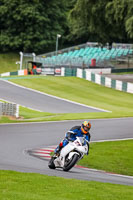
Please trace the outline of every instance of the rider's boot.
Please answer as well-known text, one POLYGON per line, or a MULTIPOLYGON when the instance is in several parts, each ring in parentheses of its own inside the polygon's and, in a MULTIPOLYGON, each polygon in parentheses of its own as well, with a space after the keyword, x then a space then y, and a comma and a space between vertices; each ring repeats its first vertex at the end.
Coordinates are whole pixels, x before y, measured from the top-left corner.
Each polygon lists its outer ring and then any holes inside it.
POLYGON ((58 157, 60 154, 60 152, 62 148, 63 147, 62 142, 61 142, 54 151, 54 152, 58 157))

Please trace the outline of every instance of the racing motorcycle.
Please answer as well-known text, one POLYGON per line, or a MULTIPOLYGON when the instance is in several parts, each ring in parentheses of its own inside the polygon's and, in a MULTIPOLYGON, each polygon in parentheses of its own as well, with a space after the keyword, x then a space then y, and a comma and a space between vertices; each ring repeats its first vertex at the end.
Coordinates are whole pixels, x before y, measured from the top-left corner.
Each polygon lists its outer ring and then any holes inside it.
POLYGON ((69 143, 61 150, 59 155, 58 156, 55 154, 52 156, 48 164, 48 166, 50 169, 61 168, 65 171, 69 171, 77 162, 83 158, 85 154, 88 155, 89 146, 89 142, 84 138, 86 137, 76 137, 76 140, 73 141, 69 140, 69 143))

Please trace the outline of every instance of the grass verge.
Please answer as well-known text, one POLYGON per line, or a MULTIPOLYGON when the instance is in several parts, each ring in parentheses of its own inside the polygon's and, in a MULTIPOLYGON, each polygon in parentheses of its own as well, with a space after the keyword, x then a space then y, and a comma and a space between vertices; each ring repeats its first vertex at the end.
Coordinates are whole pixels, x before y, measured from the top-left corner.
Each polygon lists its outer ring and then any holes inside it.
POLYGON ((9 81, 37 90, 63 98, 67 99, 87 105, 111 111, 111 113, 106 113, 100 112, 94 113, 78 114, 70 114, 71 116, 68 117, 69 114, 64 114, 64 118, 68 118, 72 116, 72 118, 75 118, 75 115, 82 118, 83 116, 84 115, 85 117, 83 118, 98 118, 103 117, 101 118, 114 117, 132 117, 133 115, 133 94, 131 94, 124 92, 118 91, 114 89, 109 88, 90 82, 86 80, 74 77, 57 77, 45 76, 47 77, 41 76, 39 77, 39 79, 37 75, 37 78, 27 79, 13 79, 9 81))
POLYGON ((0 119, 0 123, 13 123, 28 122, 34 122, 49 121, 53 121, 60 116, 60 120, 61 120, 61 116, 58 114, 53 113, 41 112, 30 109, 29 109, 25 107, 20 106, 19 109, 19 115, 20 117, 18 118, 10 116, 1 116, 0 119))
POLYGON ((116 173, 126 175, 133 176, 133 161, 132 157, 133 153, 133 140, 127 140, 123 141, 118 141, 112 142, 114 141, 109 142, 91 143, 90 146, 90 152, 89 156, 85 156, 78 164, 83 166, 86 167, 95 169, 106 170, 104 171, 109 172, 116 173))
MULTIPOLYGON (((20 107, 20 114, 21 118, 17 121, 15 118, 13 122, 36 121, 46 121, 69 120, 87 119, 106 118, 110 118, 129 117, 133 117, 133 94, 122 92, 93 83, 86 80, 74 77, 56 77, 46 76, 48 77, 40 76, 26 76, 24 77, 9 77, 9 81, 10 80, 15 83, 44 92, 67 99, 84 104, 95 107, 111 111, 112 112, 100 112, 78 113, 65 113, 57 114, 41 112, 34 111, 29 109, 20 107)), ((4 118, 0 119, 0 123, 12 122, 12 120, 4 118)))
POLYGON ((49 200, 72 200, 70 199, 82 200, 126 200, 124 199, 132 200, 133 194, 133 188, 132 186, 128 186, 118 185, 106 183, 101 183, 93 181, 84 181, 71 179, 67 179, 56 177, 51 177, 44 175, 24 173, 15 172, 11 171, 0 171, 0 175, 1 179, 0 184, 0 199, 2 200, 6 199, 7 200, 15 200, 13 199, 22 200, 49 200))
MULTIPOLYGON (((77 165, 89 168, 94 169, 102 170, 107 172, 125 175, 132 176, 133 176, 133 162, 132 158, 133 152, 133 140, 127 140, 123 141, 118 141, 100 142, 95 142, 90 144, 90 151, 89 156, 84 156, 84 158, 77 163, 77 165)), ((54 154, 52 151, 51 156, 54 154)))
POLYGON ((20 68, 18 67, 20 66, 16 65, 16 61, 19 61, 20 60, 19 55, 19 53, 7 53, 9 54, 5 53, 6 54, 2 53, 0 55, 0 74, 2 73, 16 71, 20 68))

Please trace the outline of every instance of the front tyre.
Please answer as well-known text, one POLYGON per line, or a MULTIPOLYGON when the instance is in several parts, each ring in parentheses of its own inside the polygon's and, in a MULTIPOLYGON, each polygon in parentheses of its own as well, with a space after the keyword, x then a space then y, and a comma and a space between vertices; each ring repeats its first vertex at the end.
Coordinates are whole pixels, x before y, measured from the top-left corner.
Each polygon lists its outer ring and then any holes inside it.
POLYGON ((79 158, 79 155, 75 154, 74 154, 71 159, 70 161, 66 161, 64 166, 63 169, 64 171, 68 171, 75 165, 79 158))
POLYGON ((48 165, 49 168, 51 169, 55 169, 56 168, 54 162, 55 158, 53 157, 52 157, 49 162, 48 165))

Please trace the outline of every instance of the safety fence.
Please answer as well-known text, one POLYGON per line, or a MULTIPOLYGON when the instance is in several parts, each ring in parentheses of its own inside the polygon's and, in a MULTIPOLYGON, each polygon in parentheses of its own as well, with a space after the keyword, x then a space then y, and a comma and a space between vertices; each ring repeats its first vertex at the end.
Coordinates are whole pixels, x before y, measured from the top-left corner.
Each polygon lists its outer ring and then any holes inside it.
POLYGON ((104 47, 103 45, 97 42, 87 42, 87 43, 79 45, 74 46, 56 51, 43 54, 39 55, 37 55, 34 53, 28 53, 20 52, 20 61, 16 62, 16 64, 20 65, 20 70, 24 69, 28 69, 29 74, 31 71, 35 65, 38 68, 47 68, 68 67, 75 67, 79 68, 80 67, 89 68, 90 66, 105 67, 117 67, 125 65, 129 68, 133 66, 133 44, 129 44, 113 43, 111 47, 108 42, 104 47))
MULTIPOLYGON (((88 42, 86 43, 74 46, 59 50, 56 52, 57 51, 41 54, 42 55, 37 55, 44 58, 59 55, 57 54, 61 54, 63 53, 72 51, 79 50, 83 48, 90 47, 99 47, 103 48, 103 46, 103 45, 97 42, 88 42)), ((104 44, 104 47, 108 49, 113 48, 121 48, 125 49, 123 48, 133 49, 133 44, 116 43, 112 43, 112 46, 110 47, 108 42, 105 46, 104 44)))
POLYGON ((8 103, 0 102, 0 116, 6 115, 7 116, 13 116, 17 118, 19 117, 19 105, 17 104, 12 103, 8 103))
MULTIPOLYGON (((129 68, 133 66, 133 44, 127 44, 113 43, 110 47, 108 43, 104 46, 103 45, 96 42, 87 42, 87 43, 76 46, 70 47, 71 48, 62 49, 58 51, 52 52, 46 54, 38 55, 34 57, 34 61, 37 63, 41 63, 42 67, 62 67, 60 66, 69 67, 77 67, 77 68, 81 67, 88 68, 92 66, 102 67, 106 66, 111 67, 117 67, 125 65, 129 68)), ((25 58, 25 56, 22 57, 25 58)))
POLYGON ((7 72, 0 74, 0 77, 13 76, 17 76, 15 75, 21 76, 29 74, 28 73, 27 69, 23 69, 25 70, 20 70, 13 72, 7 72))
MULTIPOLYGON (((87 80, 95 83, 101 85, 118 90, 133 94, 133 83, 125 82, 117 80, 112 79, 108 77, 101 75, 103 73, 107 74, 106 73, 105 71, 102 72, 102 71, 98 73, 99 72, 95 72, 95 74, 93 70, 93 72, 87 69, 83 69, 77 68, 79 69, 62 68, 62 76, 76 76, 80 78, 83 78, 87 80)), ((103 70, 102 68, 101 70, 103 70)))

